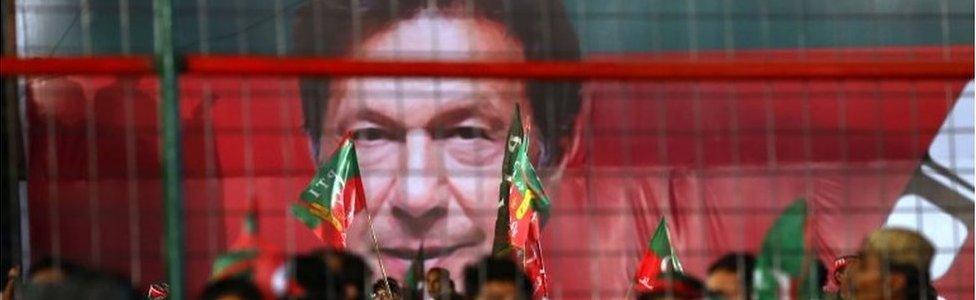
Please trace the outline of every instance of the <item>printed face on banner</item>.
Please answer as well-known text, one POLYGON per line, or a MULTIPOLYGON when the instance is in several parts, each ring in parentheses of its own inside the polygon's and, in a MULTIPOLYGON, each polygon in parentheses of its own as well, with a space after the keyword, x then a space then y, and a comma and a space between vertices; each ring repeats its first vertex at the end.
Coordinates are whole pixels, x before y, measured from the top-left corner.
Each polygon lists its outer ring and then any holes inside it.
MULTIPOLYGON (((322 153, 331 153, 338 137, 348 131, 354 134, 367 200, 368 211, 372 214, 382 260, 391 277, 404 274, 422 244, 427 267, 444 267, 454 274, 462 274, 463 267, 490 252, 506 135, 516 102, 531 116, 523 82, 510 80, 431 78, 354 78, 334 80, 325 120, 322 153)), ((359 58, 375 60, 403 59, 453 61, 517 61, 523 59, 521 44, 506 35, 503 26, 488 21, 466 18, 450 18, 421 14, 415 18, 398 22, 385 31, 372 35, 354 50, 353 55, 359 58)), ((348 248, 364 257, 374 258, 373 243, 365 218, 358 218, 348 233, 348 248)))

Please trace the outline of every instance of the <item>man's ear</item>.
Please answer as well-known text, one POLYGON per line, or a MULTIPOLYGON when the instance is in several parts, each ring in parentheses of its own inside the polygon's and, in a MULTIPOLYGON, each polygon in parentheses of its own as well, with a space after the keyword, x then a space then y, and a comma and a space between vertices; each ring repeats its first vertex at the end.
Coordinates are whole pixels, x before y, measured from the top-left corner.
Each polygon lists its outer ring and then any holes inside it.
POLYGON ((887 285, 891 290, 893 294, 897 293, 901 293, 905 291, 907 284, 907 279, 905 275, 900 273, 890 273, 889 277, 888 275, 887 285))

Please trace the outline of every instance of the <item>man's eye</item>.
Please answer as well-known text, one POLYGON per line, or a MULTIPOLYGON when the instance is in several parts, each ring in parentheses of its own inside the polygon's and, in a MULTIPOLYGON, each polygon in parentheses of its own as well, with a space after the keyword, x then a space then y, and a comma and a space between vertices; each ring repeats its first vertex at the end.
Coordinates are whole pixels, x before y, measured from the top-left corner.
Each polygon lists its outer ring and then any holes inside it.
POLYGON ((440 132, 437 137, 440 138, 449 138, 472 139, 486 139, 490 140, 487 130, 479 127, 461 126, 447 129, 440 132))
POLYGON ((387 131, 379 128, 362 128, 360 129, 356 129, 352 131, 352 135, 355 140, 360 141, 365 141, 390 140, 397 140, 396 134, 387 131))

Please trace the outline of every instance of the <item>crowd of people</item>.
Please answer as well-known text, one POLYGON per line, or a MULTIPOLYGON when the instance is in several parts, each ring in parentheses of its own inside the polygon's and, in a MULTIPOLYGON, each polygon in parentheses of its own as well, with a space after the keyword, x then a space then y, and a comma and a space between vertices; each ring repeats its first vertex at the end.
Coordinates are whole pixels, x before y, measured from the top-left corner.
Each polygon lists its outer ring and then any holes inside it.
MULTIPOLYGON (((532 299, 531 283, 517 264, 511 260, 487 257, 468 265, 463 274, 463 293, 447 269, 436 267, 428 269, 421 280, 406 284, 391 277, 376 276, 362 257, 340 251, 322 250, 292 256, 284 266, 283 271, 271 284, 271 290, 263 289, 246 275, 214 279, 196 298, 207 300, 302 299, 349 299, 404 300, 419 299, 449 300, 464 299, 532 299), (383 277, 375 281, 369 279, 375 277, 383 277)), ((867 236, 856 254, 838 258, 828 271, 825 267, 816 280, 828 299, 937 299, 937 293, 932 286, 928 271, 935 251, 931 243, 915 231, 885 227, 867 236)), ((66 261, 47 259, 34 263, 24 277, 18 268, 10 269, 2 299, 146 299, 146 294, 135 291, 125 278, 106 275, 66 261)), ((752 284, 756 258, 750 253, 729 253, 719 258, 709 267, 704 282, 688 274, 673 271, 662 272, 654 282, 655 291, 629 295, 637 299, 725 299, 736 300, 753 299, 752 284)))

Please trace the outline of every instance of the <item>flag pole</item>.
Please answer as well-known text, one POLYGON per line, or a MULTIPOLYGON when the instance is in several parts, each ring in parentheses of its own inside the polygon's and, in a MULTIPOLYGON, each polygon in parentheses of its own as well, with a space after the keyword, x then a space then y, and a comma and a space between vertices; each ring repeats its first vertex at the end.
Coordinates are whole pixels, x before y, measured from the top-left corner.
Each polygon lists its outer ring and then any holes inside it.
POLYGON ((624 299, 631 299, 631 297, 633 294, 634 288, 636 284, 637 278, 635 277, 636 278, 631 278, 630 282, 626 291, 624 299))
POLYGON ((678 257, 675 249, 674 244, 671 239, 672 235, 670 231, 670 227, 667 224, 666 218, 662 217, 662 219, 665 223, 665 232, 666 232, 669 249, 671 253, 671 259, 672 269, 677 269, 675 270, 682 273, 684 272, 683 267, 679 261, 674 258, 678 257))
POLYGON ((376 256, 379 267, 383 278, 382 279, 386 288, 388 295, 392 296, 393 294, 388 281, 388 276, 381 257, 378 244, 378 240, 376 236, 371 215, 367 209, 366 213, 368 224, 373 242, 374 253, 376 256))
MULTIPOLYGON (((367 208, 365 212, 367 219, 368 225, 373 243, 373 249, 376 256, 377 262, 380 268, 383 282, 388 294, 392 296, 393 294, 388 281, 388 276, 379 251, 378 240, 376 236, 375 231, 373 224, 373 220, 371 214, 367 208)), ((351 143, 352 131, 347 131, 340 140, 340 146, 342 142, 349 139, 351 143)), ((357 169, 358 167, 358 160, 357 162, 357 169)))

